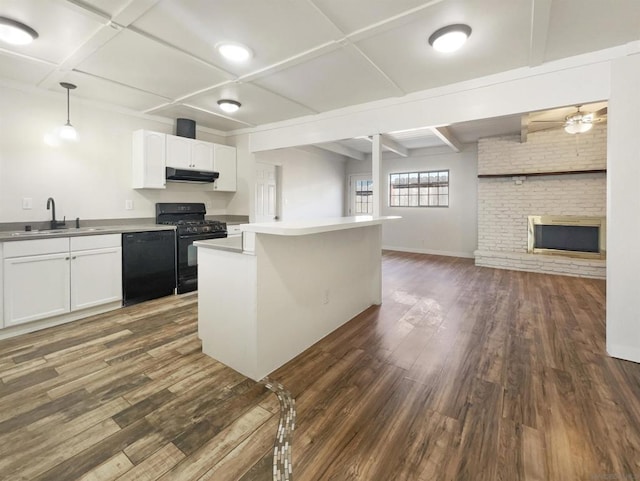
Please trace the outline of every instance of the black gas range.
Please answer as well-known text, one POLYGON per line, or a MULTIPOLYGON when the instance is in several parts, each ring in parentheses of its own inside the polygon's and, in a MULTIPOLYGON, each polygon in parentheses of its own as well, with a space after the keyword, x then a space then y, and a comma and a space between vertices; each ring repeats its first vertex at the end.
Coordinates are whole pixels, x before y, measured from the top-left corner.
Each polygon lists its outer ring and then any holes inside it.
POLYGON ((177 294, 193 291, 197 289, 197 248, 193 245, 193 241, 227 237, 226 223, 219 221, 205 219, 206 212, 205 203, 156 203, 156 224, 176 225, 177 294))

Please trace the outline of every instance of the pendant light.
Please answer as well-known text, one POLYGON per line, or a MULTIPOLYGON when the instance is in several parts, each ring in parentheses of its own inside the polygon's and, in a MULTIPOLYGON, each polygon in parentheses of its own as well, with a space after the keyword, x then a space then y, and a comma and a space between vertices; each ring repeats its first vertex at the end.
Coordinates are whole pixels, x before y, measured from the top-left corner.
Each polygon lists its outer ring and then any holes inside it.
POLYGON ((70 110, 69 93, 71 89, 75 89, 76 85, 69 83, 65 82, 61 82, 60 85, 67 90, 67 121, 65 125, 59 129, 59 136, 61 139, 74 141, 77 140, 77 132, 75 128, 71 125, 70 120, 70 116, 69 114, 70 110))

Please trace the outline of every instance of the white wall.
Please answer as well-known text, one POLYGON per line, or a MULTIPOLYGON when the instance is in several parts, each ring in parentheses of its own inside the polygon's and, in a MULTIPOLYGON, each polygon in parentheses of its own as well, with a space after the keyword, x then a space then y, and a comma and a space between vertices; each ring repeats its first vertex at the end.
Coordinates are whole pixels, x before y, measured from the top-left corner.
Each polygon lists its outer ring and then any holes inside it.
MULTIPOLYGON (((469 145, 460 153, 455 153, 447 149, 422 149, 413 151, 411 156, 404 158, 386 155, 382 157, 381 176, 384 182, 381 194, 383 205, 381 211, 382 215, 402 215, 402 220, 386 223, 383 227, 383 245, 386 249, 453 256, 472 257, 477 244, 477 210, 476 203, 477 153, 475 145, 469 145), (450 170, 450 205, 446 208, 422 208, 388 207, 389 190, 388 181, 390 173, 433 170, 450 170)), ((347 169, 348 174, 371 173, 371 162, 350 160, 347 169)))
MULTIPOLYGON (((0 85, 0 108, 2 120, 0 131, 0 222, 33 222, 50 220, 51 212, 46 210, 46 199, 52 196, 56 202, 56 214, 58 218, 101 219, 155 217, 155 202, 206 202, 209 214, 225 214, 234 194, 206 191, 212 186, 170 183, 166 190, 131 190, 131 166, 132 132, 141 128, 173 134, 175 127, 173 123, 102 108, 71 96, 71 122, 78 129, 79 139, 77 143, 51 147, 44 143, 43 135, 66 121, 66 95, 34 91, 25 91, 0 85), (33 199, 33 209, 22 210, 22 201, 25 197, 33 199), (133 200, 134 210, 125 210, 126 199, 133 200)), ((198 129, 197 138, 208 141, 226 143, 223 138, 198 129)), ((235 207, 234 213, 249 214, 235 207)))
POLYGON ((305 218, 338 217, 342 216, 344 210, 345 160, 342 156, 316 148, 292 148, 261 152, 254 155, 255 161, 273 164, 280 167, 280 187, 281 207, 280 218, 287 221, 305 218))

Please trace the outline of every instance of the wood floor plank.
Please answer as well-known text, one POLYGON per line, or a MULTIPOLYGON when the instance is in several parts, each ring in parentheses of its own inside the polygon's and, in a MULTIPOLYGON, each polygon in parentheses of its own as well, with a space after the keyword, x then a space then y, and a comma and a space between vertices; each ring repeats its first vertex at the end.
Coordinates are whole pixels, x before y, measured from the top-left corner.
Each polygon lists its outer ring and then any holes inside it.
POLYGON ((263 424, 274 416, 257 405, 231 424, 189 457, 189 462, 182 462, 161 477, 158 481, 196 481, 219 462, 263 424))
POLYGON ((125 473, 130 471, 134 466, 123 452, 118 452, 117 454, 79 478, 78 481, 112 481, 119 478, 125 473))
POLYGON ((148 457, 143 461, 121 476, 117 478, 117 481, 155 481, 184 459, 185 455, 171 443, 170 442, 148 457))

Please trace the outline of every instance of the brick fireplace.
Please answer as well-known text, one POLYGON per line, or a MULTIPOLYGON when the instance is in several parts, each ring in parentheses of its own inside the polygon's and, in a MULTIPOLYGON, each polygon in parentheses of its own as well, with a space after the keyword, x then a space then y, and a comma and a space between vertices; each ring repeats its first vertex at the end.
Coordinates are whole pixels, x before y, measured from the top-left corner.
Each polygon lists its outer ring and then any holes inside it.
POLYGON ((519 135, 480 139, 478 146, 478 175, 508 175, 504 177, 487 177, 478 179, 478 248, 475 252, 476 265, 490 267, 600 278, 605 278, 605 256, 585 256, 561 255, 529 251, 529 216, 544 216, 604 218, 606 210, 606 172, 592 172, 606 169, 606 125, 600 124, 585 134, 569 135, 561 129, 528 134, 527 142, 521 144, 519 135), (549 172, 562 172, 563 175, 540 175, 549 172), (588 173, 566 173, 579 171, 588 173))

